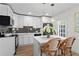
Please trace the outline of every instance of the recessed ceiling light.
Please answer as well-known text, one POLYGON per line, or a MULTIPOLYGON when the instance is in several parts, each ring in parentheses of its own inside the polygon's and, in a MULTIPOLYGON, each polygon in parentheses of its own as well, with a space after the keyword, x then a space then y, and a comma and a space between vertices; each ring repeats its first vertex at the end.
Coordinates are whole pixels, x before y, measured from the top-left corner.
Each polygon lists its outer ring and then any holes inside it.
POLYGON ((27 13, 30 15, 32 15, 32 13, 30 12, 27 13))

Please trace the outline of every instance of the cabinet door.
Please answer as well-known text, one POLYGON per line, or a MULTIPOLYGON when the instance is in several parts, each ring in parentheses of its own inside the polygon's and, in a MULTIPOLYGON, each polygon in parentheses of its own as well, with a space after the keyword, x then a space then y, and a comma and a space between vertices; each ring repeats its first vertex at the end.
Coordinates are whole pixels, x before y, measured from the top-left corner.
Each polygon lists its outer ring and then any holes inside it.
POLYGON ((3 39, 0 39, 0 56, 4 55, 3 54, 2 52, 3 48, 3 39))
POLYGON ((14 55, 15 51, 15 37, 12 37, 8 40, 10 41, 9 44, 9 53, 8 51, 10 57, 11 54, 12 55, 14 55))
POLYGON ((28 32, 24 37, 24 44, 28 44, 29 43, 28 32))
POLYGON ((19 46, 23 45, 24 43, 24 37, 20 35, 19 38, 19 46))
POLYGON ((3 51, 4 55, 3 53, 4 56, 9 56, 9 52, 10 53, 9 51, 11 46, 9 45, 11 45, 10 42, 12 40, 6 37, 5 39, 4 37, 3 44, 3 51))
POLYGON ((25 34, 19 35, 19 46, 27 44, 29 44, 33 43, 33 35, 35 34, 31 33, 27 33, 25 34))
POLYGON ((8 37, 0 39, 0 55, 3 56, 9 56, 14 54, 15 52, 15 38, 11 37, 8 37))
POLYGON ((32 44, 33 42, 33 37, 34 33, 29 33, 29 37, 28 35, 29 39, 29 44, 32 44))
POLYGON ((14 25, 13 26, 14 28, 18 28, 18 18, 16 14, 13 14, 14 25))
POLYGON ((27 33, 24 37, 24 44, 31 44, 33 40, 32 41, 33 37, 33 34, 31 33, 27 33))
POLYGON ((4 39, 6 38, 1 38, 0 41, 1 46, 0 44, 1 54, 1 56, 6 56, 10 54, 8 53, 9 51, 9 44, 10 46, 9 41, 10 40, 4 39))
POLYGON ((18 24, 18 28, 23 28, 24 22, 24 16, 18 15, 17 14, 17 19, 18 23, 17 21, 18 24))

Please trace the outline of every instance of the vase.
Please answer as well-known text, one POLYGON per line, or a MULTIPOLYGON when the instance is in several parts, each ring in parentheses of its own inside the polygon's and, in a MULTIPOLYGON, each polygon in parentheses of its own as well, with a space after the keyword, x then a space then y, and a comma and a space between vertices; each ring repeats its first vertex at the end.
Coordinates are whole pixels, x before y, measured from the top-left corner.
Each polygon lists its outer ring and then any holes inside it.
POLYGON ((51 37, 50 36, 50 34, 47 34, 47 38, 51 37))

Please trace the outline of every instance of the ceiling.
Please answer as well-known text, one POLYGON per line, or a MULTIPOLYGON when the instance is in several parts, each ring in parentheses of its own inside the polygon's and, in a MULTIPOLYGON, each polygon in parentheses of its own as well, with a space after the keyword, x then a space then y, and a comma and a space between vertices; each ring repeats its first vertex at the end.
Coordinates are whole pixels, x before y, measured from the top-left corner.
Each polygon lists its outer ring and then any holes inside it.
POLYGON ((42 3, 8 3, 11 5, 15 12, 22 14, 30 15, 37 16, 44 16, 42 15, 49 16, 53 16, 58 14, 64 11, 68 10, 77 6, 79 6, 79 4, 77 3, 54 3, 54 6, 51 6, 52 3, 44 3, 46 4, 42 3))

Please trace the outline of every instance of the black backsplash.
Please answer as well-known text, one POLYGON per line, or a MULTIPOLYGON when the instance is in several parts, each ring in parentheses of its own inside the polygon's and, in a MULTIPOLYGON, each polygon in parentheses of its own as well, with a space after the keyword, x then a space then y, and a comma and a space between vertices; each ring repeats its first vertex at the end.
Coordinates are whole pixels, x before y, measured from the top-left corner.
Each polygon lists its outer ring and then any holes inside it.
POLYGON ((16 30, 16 33, 32 33, 38 31, 39 33, 40 29, 41 28, 33 28, 33 26, 23 26, 23 28, 18 28, 18 30, 16 30))

